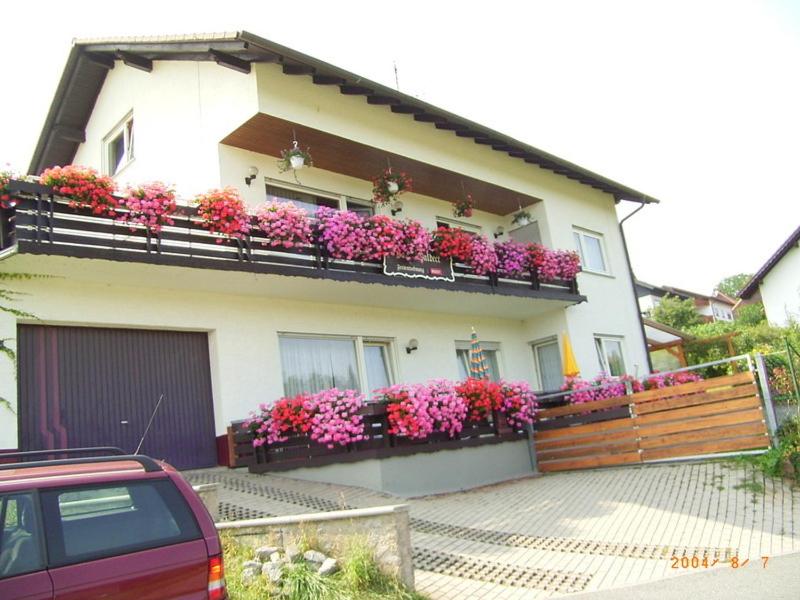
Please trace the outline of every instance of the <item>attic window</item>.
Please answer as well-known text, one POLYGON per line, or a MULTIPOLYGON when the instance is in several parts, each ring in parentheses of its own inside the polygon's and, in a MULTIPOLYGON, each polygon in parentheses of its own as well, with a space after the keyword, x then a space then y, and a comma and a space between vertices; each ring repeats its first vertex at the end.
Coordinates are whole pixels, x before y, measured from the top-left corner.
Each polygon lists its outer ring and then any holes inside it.
POLYGON ((104 157, 104 172, 108 175, 113 176, 120 172, 125 166, 133 160, 134 156, 134 122, 132 113, 130 113, 103 139, 104 157))

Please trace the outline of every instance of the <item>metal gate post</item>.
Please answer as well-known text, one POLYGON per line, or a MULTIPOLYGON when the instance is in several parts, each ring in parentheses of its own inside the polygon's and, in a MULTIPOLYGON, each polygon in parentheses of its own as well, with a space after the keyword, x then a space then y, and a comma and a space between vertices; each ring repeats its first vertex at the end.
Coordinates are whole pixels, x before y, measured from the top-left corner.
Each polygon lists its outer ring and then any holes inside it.
POLYGON ((533 473, 535 474, 539 474, 538 463, 536 456, 534 437, 534 432, 533 423, 528 423, 527 425, 528 441, 529 439, 528 446, 529 455, 533 473))
POLYGON ((772 400, 765 360, 763 354, 755 353, 755 364, 758 376, 762 399, 764 404, 766 421, 772 443, 776 447, 778 443, 777 436, 777 421, 772 400))

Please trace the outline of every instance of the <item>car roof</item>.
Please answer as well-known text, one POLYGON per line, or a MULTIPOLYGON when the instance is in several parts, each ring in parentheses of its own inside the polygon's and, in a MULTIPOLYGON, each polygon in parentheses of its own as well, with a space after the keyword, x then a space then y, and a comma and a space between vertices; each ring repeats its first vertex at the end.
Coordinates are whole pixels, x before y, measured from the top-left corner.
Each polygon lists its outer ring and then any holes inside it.
POLYGON ((73 460, 34 462, 10 465, 0 465, 0 492, 45 487, 69 485, 98 484, 123 480, 162 478, 168 476, 167 472, 175 469, 164 463, 156 463, 162 468, 156 471, 149 470, 138 460, 96 460, 90 461, 77 461, 73 460))

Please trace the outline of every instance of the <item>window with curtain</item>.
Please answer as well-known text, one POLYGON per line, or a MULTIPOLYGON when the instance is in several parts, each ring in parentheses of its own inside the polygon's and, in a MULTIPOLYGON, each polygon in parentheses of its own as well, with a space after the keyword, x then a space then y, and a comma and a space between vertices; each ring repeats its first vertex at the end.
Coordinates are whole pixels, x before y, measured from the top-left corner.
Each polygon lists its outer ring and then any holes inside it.
POLYGON ((554 339, 532 345, 533 350, 535 365, 539 380, 540 385, 543 390, 550 391, 559 390, 563 382, 563 368, 558 340, 554 339))
POLYGON ((284 394, 289 397, 304 393, 313 393, 335 387, 341 389, 358 389, 366 393, 376 389, 389 386, 393 383, 389 342, 358 337, 318 337, 294 335, 281 335, 279 338, 284 388, 284 394))
POLYGON ((601 368, 606 374, 613 376, 620 376, 626 373, 626 369, 624 361, 623 347, 622 338, 601 336, 595 336, 595 343, 601 368))
POLYGON ((586 271, 609 274, 608 262, 605 253, 602 235, 578 229, 574 229, 573 232, 576 248, 580 256, 583 269, 586 271))
POLYGON ((312 194, 283 188, 271 185, 266 185, 267 201, 290 202, 301 208, 307 210, 309 214, 313 215, 319 206, 324 206, 339 209, 339 201, 336 199, 318 196, 312 194))
MULTIPOLYGON (((499 348, 499 344, 491 342, 484 342, 481 344, 489 373, 489 379, 492 381, 499 381, 500 377, 500 372, 498 358, 499 348)), ((469 377, 470 354, 470 342, 457 342, 456 355, 458 366, 459 379, 462 380, 469 377)))

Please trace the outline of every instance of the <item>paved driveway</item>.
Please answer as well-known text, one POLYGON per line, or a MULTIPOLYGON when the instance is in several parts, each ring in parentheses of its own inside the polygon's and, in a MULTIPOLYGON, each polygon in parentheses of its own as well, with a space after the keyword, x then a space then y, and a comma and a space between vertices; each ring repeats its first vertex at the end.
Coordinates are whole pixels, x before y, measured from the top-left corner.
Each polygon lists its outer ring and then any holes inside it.
POLYGON ((463 492, 409 500, 358 488, 301 481, 273 475, 254 476, 240 470, 214 469, 186 473, 193 483, 219 482, 222 518, 237 519, 409 502, 418 589, 434 599, 544 598, 567 593, 612 589, 692 572, 691 557, 718 563, 716 568, 732 569, 730 559, 761 561, 761 557, 800 551, 800 490, 763 476, 749 468, 733 467, 717 462, 634 467, 546 475, 463 492), (687 557, 688 568, 673 568, 672 556, 687 557))

